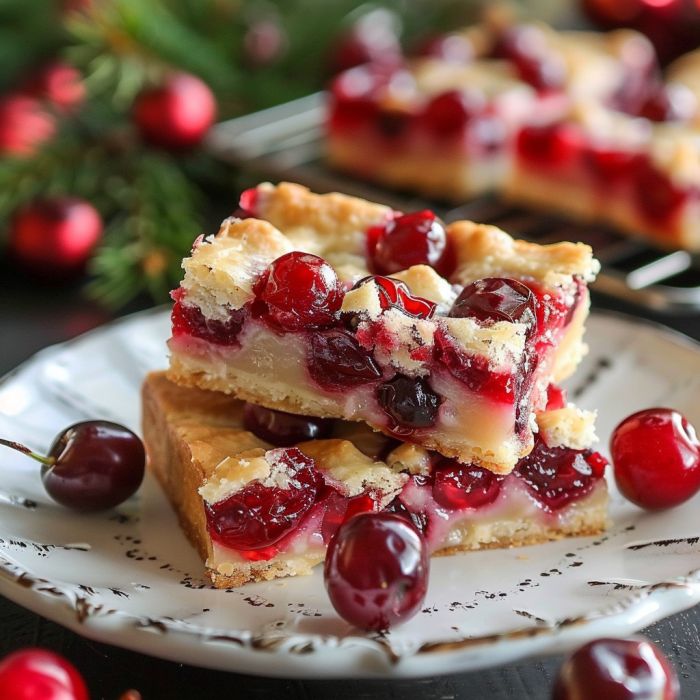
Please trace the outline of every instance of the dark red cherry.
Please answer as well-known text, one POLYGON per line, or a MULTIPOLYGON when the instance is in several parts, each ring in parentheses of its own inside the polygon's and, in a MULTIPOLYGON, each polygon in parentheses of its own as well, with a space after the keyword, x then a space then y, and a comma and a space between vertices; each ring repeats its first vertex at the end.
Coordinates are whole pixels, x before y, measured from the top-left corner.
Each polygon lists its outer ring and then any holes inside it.
POLYGON ((422 536, 404 518, 386 513, 366 513, 357 515, 342 525, 328 547, 324 569, 324 580, 332 604, 341 617, 350 623, 365 630, 384 631, 396 624, 406 621, 418 611, 423 603, 427 589, 429 566, 428 553, 422 536))
POLYGON ((651 92, 640 108, 640 115, 654 122, 669 122, 688 121, 693 118, 698 108, 697 99, 691 90, 680 84, 667 84, 659 83, 651 92))
POLYGON ((50 651, 38 648, 26 648, 8 655, 0 663, 0 696, 5 700, 89 700, 87 687, 78 670, 66 659, 50 651))
POLYGON ((425 107, 421 121, 434 135, 449 137, 461 133, 472 118, 483 111, 486 105, 486 100, 483 94, 474 90, 450 90, 439 94, 432 98, 425 107))
POLYGON ((478 508, 492 503, 499 495, 503 478, 487 470, 471 465, 466 465, 450 459, 442 459, 433 470, 433 497, 437 503, 447 509, 454 510, 469 508, 478 508))
POLYGON ((340 74, 334 80, 331 85, 330 125, 332 129, 354 129, 364 125, 373 124, 378 113, 377 90, 385 81, 375 70, 373 66, 368 65, 358 67, 340 74))
POLYGON ((653 643, 644 639, 597 639, 580 648, 562 665, 555 683, 552 700, 677 700, 680 691, 677 676, 672 666, 661 650, 653 643))
POLYGON ((432 318, 436 309, 436 303, 421 297, 413 296, 405 283, 397 279, 378 275, 371 275, 360 280, 352 287, 355 289, 369 282, 377 283, 380 305, 383 311, 393 308, 398 309, 409 316, 416 318, 427 319, 432 318))
POLYGON ((428 515, 424 512, 417 512, 409 509, 398 495, 385 509, 385 512, 391 513, 405 519, 413 525, 421 534, 425 534, 428 528, 429 522, 428 515))
POLYGON ((255 218, 257 215, 257 207, 259 196, 257 188, 249 188, 242 192, 239 199, 239 205, 232 215, 233 216, 240 219, 255 218))
POLYGON ((103 420, 93 420, 74 424, 63 431, 56 437, 46 458, 17 443, 0 438, 0 444, 10 447, 42 463, 41 476, 45 489, 53 499, 62 505, 80 511, 95 511, 109 509, 121 503, 134 494, 143 480, 145 465, 145 452, 143 444, 138 436, 124 426, 103 420))
POLYGON ((362 348, 352 334, 342 330, 330 330, 310 335, 307 369, 312 378, 322 387, 331 391, 341 391, 348 388, 370 383, 381 379, 382 373, 372 356, 371 352, 362 348))
POLYGON ((267 481, 255 480, 220 502, 206 505, 207 524, 212 538, 231 548, 241 550, 261 550, 272 546, 296 528, 315 502, 318 494, 323 485, 323 480, 312 460, 296 448, 282 448, 267 454, 268 460, 273 459, 272 474, 267 481))
POLYGON ((464 34, 458 33, 449 33, 433 37, 424 42, 417 51, 418 55, 434 58, 450 63, 466 64, 473 60, 475 53, 474 47, 472 43, 464 34))
POLYGON ((573 500, 587 495, 592 489, 597 480, 603 477, 606 461, 602 456, 597 453, 575 450, 563 447, 548 447, 543 441, 538 439, 531 453, 519 461, 513 473, 524 481, 530 491, 545 509, 554 511, 563 507, 573 500))
POLYGON ((567 399, 566 390, 553 384, 549 384, 547 388, 547 401, 545 410, 550 411, 560 409, 566 407, 567 403, 567 399))
POLYGON ((678 213, 689 197, 690 192, 679 188, 670 180, 669 176, 656 169, 653 164, 646 162, 639 165, 635 170, 633 183, 634 187, 634 194, 637 205, 647 218, 658 223, 665 223, 673 219, 678 213))
POLYGON ((177 337, 182 335, 191 336, 219 345, 235 345, 243 325, 247 317, 247 312, 246 308, 231 310, 228 317, 225 321, 206 318, 197 306, 186 304, 182 290, 180 289, 173 292, 173 298, 176 300, 171 314, 172 332, 173 336, 177 337))
POLYGON ((620 490, 627 499, 643 508, 654 510, 672 507, 687 501, 700 490, 700 445, 694 428, 680 412, 666 408, 651 408, 636 413, 623 420, 613 431, 610 445, 615 479, 620 490))
POLYGON ((561 168, 570 164, 575 160, 581 151, 583 142, 580 132, 574 125, 566 124, 555 124, 543 126, 531 126, 523 128, 519 133, 517 139, 517 148, 521 158, 531 163, 549 167, 561 168))
POLYGON ((449 316, 453 318, 472 318, 485 323, 505 321, 513 323, 522 323, 528 325, 531 334, 537 329, 537 300, 531 289, 519 281, 507 278, 484 278, 467 285, 462 291, 449 312, 449 316))
POLYGON ((372 264, 377 271, 388 274, 406 269, 414 265, 428 265, 437 269, 445 274, 449 274, 453 270, 443 270, 444 264, 448 263, 449 247, 446 231, 443 224, 432 211, 424 210, 417 212, 400 215, 387 223, 375 246, 372 264))
POLYGON ((298 331, 308 329, 318 329, 332 325, 342 304, 343 293, 336 274, 332 267, 320 257, 294 250, 276 259, 260 277, 254 287, 255 300, 254 307, 257 314, 261 316, 272 326, 283 331, 298 331))
POLYGON ((244 407, 243 427, 261 439, 279 447, 286 447, 305 441, 329 437, 333 429, 333 421, 327 419, 298 415, 270 409, 254 404, 246 403, 244 407))
POLYGON ((626 181, 631 178, 639 162, 640 155, 632 150, 619 150, 612 146, 600 147, 589 145, 583 152, 585 164, 595 176, 606 184, 626 181))
POLYGON ((325 510, 322 521, 321 530, 324 543, 328 544, 341 525, 355 515, 364 512, 374 511, 377 507, 377 502, 368 494, 361 494, 349 498, 342 495, 332 488, 324 503, 325 510))
POLYGON ((399 433, 405 430, 411 431, 414 429, 430 427, 435 424, 442 399, 432 388, 427 380, 423 378, 414 378, 398 374, 393 379, 380 385, 377 389, 377 398, 380 405, 387 414, 396 424, 389 427, 399 433))

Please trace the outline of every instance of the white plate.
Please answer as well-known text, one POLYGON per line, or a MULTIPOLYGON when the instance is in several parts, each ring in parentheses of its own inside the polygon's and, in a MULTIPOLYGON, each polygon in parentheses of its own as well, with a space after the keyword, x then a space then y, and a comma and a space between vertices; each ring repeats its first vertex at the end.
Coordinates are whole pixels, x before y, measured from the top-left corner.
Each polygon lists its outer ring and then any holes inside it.
MULTIPOLYGON (((425 609, 409 622, 384 636, 361 636, 336 616, 325 594, 321 574, 222 591, 212 589, 203 578, 201 561, 185 540, 166 501, 153 480, 147 479, 138 496, 114 512, 98 515, 77 515, 53 503, 43 492, 36 463, 4 449, 0 490, 0 592, 9 598, 88 637, 186 663, 262 675, 306 677, 401 677, 444 674, 506 663, 532 655, 559 652, 601 635, 625 635, 700 601, 700 497, 674 510, 651 516, 630 505, 613 492, 613 528, 599 539, 583 538, 514 550, 488 551, 434 559, 425 609)), ((164 366, 168 319, 163 311, 134 316, 38 354, 0 383, 0 434, 45 450, 58 430, 80 419, 104 417, 139 428, 139 385, 146 371, 164 366)), ((570 386, 570 394, 582 407, 599 409, 599 432, 605 447, 611 428, 624 416, 643 407, 661 404, 676 407, 700 425, 700 348, 681 336, 619 317, 593 315, 587 337, 592 350, 570 386)))

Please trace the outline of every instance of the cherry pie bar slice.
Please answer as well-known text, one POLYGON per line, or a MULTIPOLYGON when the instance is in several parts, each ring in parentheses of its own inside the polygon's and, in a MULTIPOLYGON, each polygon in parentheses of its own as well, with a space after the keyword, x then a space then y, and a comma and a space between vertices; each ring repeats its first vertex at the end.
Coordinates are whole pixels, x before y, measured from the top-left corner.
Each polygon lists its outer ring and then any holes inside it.
POLYGON ((184 263, 185 277, 174 296, 169 378, 183 385, 221 391, 266 407, 298 414, 363 421, 388 435, 505 474, 534 447, 534 413, 545 408, 548 387, 572 373, 585 350, 582 337, 589 306, 587 285, 599 267, 587 245, 568 243, 540 246, 515 240, 497 228, 461 221, 446 226, 429 211, 403 214, 377 204, 339 194, 317 195, 300 186, 264 184, 243 194, 239 215, 226 220, 216 236, 200 240, 184 263))
POLYGON ((558 32, 545 26, 529 24, 504 26, 490 22, 435 40, 426 49, 427 54, 394 66, 365 64, 338 75, 330 91, 327 125, 327 159, 339 169, 396 188, 407 188, 430 196, 460 201, 487 191, 498 191, 511 201, 542 206, 588 220, 596 219, 614 224, 622 230, 652 239, 663 246, 700 250, 700 84, 697 52, 678 61, 668 72, 669 83, 663 83, 651 43, 628 29, 609 33, 558 32), (460 41, 467 46, 461 52, 453 50, 460 41))
POLYGON ((306 574, 324 558, 327 543, 342 522, 357 512, 387 510, 408 518, 423 534, 432 554, 448 554, 475 549, 533 544, 567 536, 592 535, 601 532, 607 525, 607 494, 604 458, 589 449, 593 439, 593 415, 561 403, 539 417, 540 429, 534 450, 507 476, 494 474, 474 465, 468 466, 373 432, 359 423, 326 422, 283 414, 243 403, 224 394, 181 387, 169 381, 162 372, 148 375, 143 388, 143 430, 150 466, 174 508, 186 534, 205 561, 208 574, 216 587, 232 587, 255 581, 306 574), (291 445, 290 438, 316 434, 323 436, 291 445), (259 436, 284 444, 276 447, 259 436))

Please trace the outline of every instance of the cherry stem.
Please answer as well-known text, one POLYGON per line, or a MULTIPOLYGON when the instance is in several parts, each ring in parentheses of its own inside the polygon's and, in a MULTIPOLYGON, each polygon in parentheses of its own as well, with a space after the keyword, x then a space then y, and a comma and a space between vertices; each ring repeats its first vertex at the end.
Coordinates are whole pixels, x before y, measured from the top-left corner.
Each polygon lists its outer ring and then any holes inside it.
POLYGON ((55 459, 50 457, 46 457, 34 452, 24 445, 20 444, 20 443, 0 438, 0 444, 20 452, 47 466, 53 466, 55 463, 55 459))

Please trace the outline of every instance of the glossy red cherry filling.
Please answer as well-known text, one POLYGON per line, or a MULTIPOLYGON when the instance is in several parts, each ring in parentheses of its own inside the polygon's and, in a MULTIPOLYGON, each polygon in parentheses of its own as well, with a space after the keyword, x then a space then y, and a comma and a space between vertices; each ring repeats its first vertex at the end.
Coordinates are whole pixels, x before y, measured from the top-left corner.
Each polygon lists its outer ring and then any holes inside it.
POLYGON ((278 258, 265 270, 254 286, 255 300, 253 304, 254 313, 265 320, 271 327, 284 331, 295 331, 324 328, 334 323, 338 312, 342 304, 343 293, 337 276, 332 267, 320 257, 297 251, 293 251, 278 258))
POLYGON ((651 92, 638 111, 640 115, 652 121, 659 122, 670 122, 687 121, 693 118, 698 108, 697 98, 688 88, 680 84, 667 84, 659 83, 651 92))
POLYGON ((318 385, 330 391, 339 391, 381 380, 382 372, 369 351, 362 348, 354 336, 347 331, 334 329, 310 335, 307 356, 307 368, 310 375, 318 385))
POLYGON ((171 314, 172 331, 173 337, 186 336, 192 336, 214 344, 227 346, 236 345, 239 333, 248 315, 246 308, 231 310, 228 319, 224 321, 211 319, 207 319, 202 313, 198 307, 184 303, 184 290, 176 290, 172 295, 176 301, 171 314))
POLYGON ((567 401, 566 390, 553 384, 549 384, 547 390, 547 401, 545 409, 547 411, 557 410, 566 407, 567 401))
POLYGON ((243 427, 261 439, 279 447, 287 447, 305 441, 329 437, 333 429, 333 420, 292 414, 267 408, 254 404, 246 403, 244 407, 243 427))
POLYGON ((620 182, 625 182, 631 179, 640 162, 640 155, 633 150, 620 150, 610 146, 604 147, 589 144, 583 152, 583 162, 594 176, 605 184, 614 184, 620 182))
POLYGON ((467 285, 462 291, 449 312, 449 316, 453 318, 473 318, 483 323, 493 323, 503 321, 526 324, 529 329, 529 335, 537 331, 537 300, 531 289, 519 281, 507 278, 484 278, 467 285))
POLYGON ((406 284, 398 279, 376 275, 361 278, 352 289, 356 289, 372 281, 377 285, 380 305, 383 311, 395 308, 414 318, 429 319, 433 317, 436 307, 435 303, 426 299, 412 295, 406 284))
POLYGON ((477 91, 457 90, 450 90, 434 96, 426 106, 421 117, 421 122, 430 133, 439 138, 452 138, 462 133, 469 122, 478 114, 482 113, 486 106, 486 100, 483 94, 477 91))
POLYGON ((329 493, 323 502, 324 512, 321 527, 321 532, 324 544, 328 544, 341 525, 355 515, 365 512, 370 512, 377 509, 377 502, 368 494, 363 493, 349 498, 342 495, 328 486, 329 493))
POLYGON ((257 207, 259 195, 257 188, 249 188, 241 193, 239 200, 239 205, 232 215, 237 218, 245 219, 250 218, 255 218, 257 215, 257 207))
POLYGON ((667 222, 675 218, 687 201, 690 195, 689 191, 676 187, 666 174, 660 172, 650 163, 642 163, 635 173, 634 188, 634 194, 637 205, 645 216, 652 221, 659 223, 667 222))
POLYGON ((533 164, 553 168, 562 168, 575 162, 582 148, 583 142, 582 136, 575 126, 567 124, 553 124, 555 125, 525 127, 519 132, 517 140, 517 149, 520 156, 524 160, 533 164))
POLYGON ((495 474, 485 469, 471 465, 466 465, 450 459, 443 459, 434 468, 432 473, 433 481, 432 491, 435 501, 440 505, 450 510, 456 510, 468 508, 477 508, 490 504, 498 497, 504 477, 495 474))
POLYGON ((535 498, 548 510, 555 511, 565 506, 573 500, 583 497, 591 491, 596 481, 603 477, 606 462, 601 455, 587 451, 579 451, 561 447, 549 447, 539 438, 531 453, 519 461, 513 473, 521 478, 535 498))
POLYGON ((391 380, 380 385, 377 389, 377 400, 382 408, 393 422, 389 427, 392 431, 400 435, 408 435, 416 429, 425 428, 433 426, 437 420, 439 409, 442 399, 432 388, 427 380, 423 378, 414 378, 398 374, 391 380))
MULTIPOLYGON (((212 538, 226 546, 238 550, 259 550, 270 548, 297 527, 316 501, 324 482, 313 461, 296 448, 279 449, 273 453, 276 462, 270 479, 271 485, 257 479, 223 500, 213 504, 206 504, 206 513, 208 528, 212 538)), ((275 555, 273 548, 267 558, 275 555)))
POLYGON ((376 271, 390 274, 413 266, 422 264, 431 266, 446 276, 452 273, 454 265, 452 252, 449 245, 445 228, 443 224, 432 211, 425 210, 398 216, 387 223, 376 237, 371 255, 370 263, 376 271))
POLYGON ((385 71, 377 67, 367 65, 357 67, 342 73, 334 80, 331 86, 332 103, 331 108, 330 125, 333 130, 355 129, 364 125, 373 124, 379 112, 377 101, 377 91, 389 81, 385 71))

